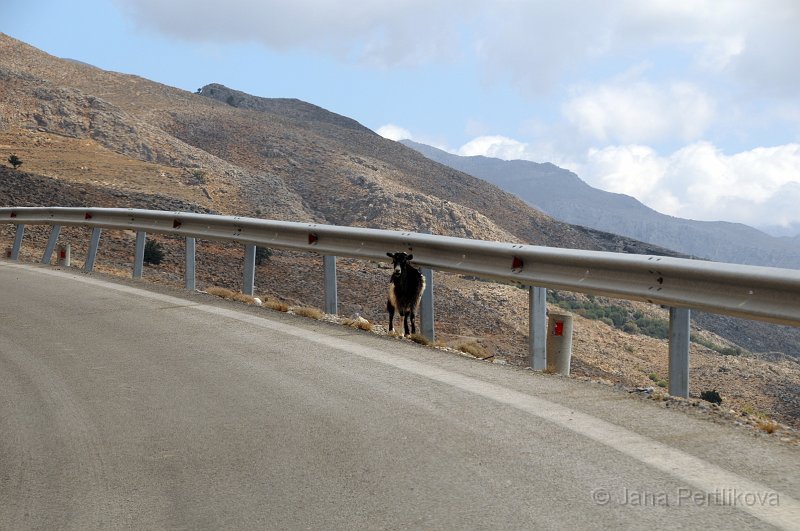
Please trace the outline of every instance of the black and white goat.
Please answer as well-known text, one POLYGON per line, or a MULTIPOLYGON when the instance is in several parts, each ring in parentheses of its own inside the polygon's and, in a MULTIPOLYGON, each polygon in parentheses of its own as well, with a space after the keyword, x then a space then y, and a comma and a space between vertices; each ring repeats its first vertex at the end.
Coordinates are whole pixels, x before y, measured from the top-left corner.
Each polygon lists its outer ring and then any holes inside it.
POLYGON ((387 308, 389 315, 389 332, 393 332, 393 321, 395 310, 403 317, 404 331, 405 336, 409 336, 409 318, 411 335, 416 333, 415 318, 415 313, 425 287, 425 280, 419 270, 412 266, 409 262, 413 259, 413 255, 402 252, 386 253, 392 259, 394 270, 390 280, 388 293, 387 308))

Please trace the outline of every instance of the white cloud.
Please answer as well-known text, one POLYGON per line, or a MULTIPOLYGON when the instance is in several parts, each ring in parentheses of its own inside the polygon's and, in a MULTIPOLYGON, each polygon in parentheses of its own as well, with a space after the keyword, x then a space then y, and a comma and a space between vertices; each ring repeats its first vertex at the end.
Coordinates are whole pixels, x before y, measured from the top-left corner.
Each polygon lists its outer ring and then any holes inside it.
POLYGON ((389 0, 378 2, 355 2, 348 0, 228 0, 224 3, 193 0, 114 0, 140 27, 194 41, 229 42, 259 42, 273 49, 308 48, 346 60, 354 59, 382 66, 423 64, 460 58, 459 45, 466 42, 482 63, 486 79, 510 79, 523 89, 537 94, 557 86, 564 75, 590 70, 603 61, 620 57, 631 59, 666 50, 684 55, 698 68, 728 74, 737 82, 790 95, 800 92, 800 69, 793 67, 800 44, 800 4, 795 0, 667 0, 565 0, 558 2, 547 0, 480 2, 476 0, 389 0))
POLYGON ((208 2, 192 0, 114 0, 139 26, 190 41, 233 42, 257 42, 275 50, 297 49, 312 50, 347 60, 355 60, 379 67, 424 63, 455 55, 458 38, 455 24, 448 23, 448 14, 469 10, 470 0, 439 0, 432 3, 425 0, 391 0, 379 2, 357 2, 337 0, 230 0, 223 2, 208 2))
POLYGON ((457 150, 457 154, 463 156, 482 156, 498 158, 505 160, 520 159, 526 159, 527 144, 502 136, 497 136, 484 136, 478 137, 463 145, 457 150))
POLYGON ((579 89, 574 96, 563 104, 562 111, 564 116, 579 132, 593 141, 628 144, 633 143, 647 143, 675 138, 685 142, 699 139, 711 123, 714 113, 714 102, 698 88, 688 83, 672 83, 664 87, 651 83, 622 79, 612 83, 579 89))
POLYGON ((393 124, 388 124, 378 128, 376 132, 381 136, 388 139, 396 141, 403 140, 413 140, 413 135, 409 130, 393 124))
POLYGON ((660 156, 651 148, 640 146, 615 146, 591 151, 578 170, 580 175, 593 185, 611 191, 631 195, 660 212, 690 219, 736 221, 756 226, 769 225, 785 225, 800 221, 800 211, 796 208, 800 197, 800 144, 790 144, 774 147, 753 149, 730 155, 725 154, 709 142, 696 142, 666 156, 660 156))
POLYGON ((657 187, 665 173, 665 163, 652 148, 640 145, 626 145, 624 146, 612 146, 601 149, 591 149, 588 153, 586 162, 581 169, 581 174, 584 179, 604 190, 617 193, 621 193, 637 197, 648 197, 657 187))

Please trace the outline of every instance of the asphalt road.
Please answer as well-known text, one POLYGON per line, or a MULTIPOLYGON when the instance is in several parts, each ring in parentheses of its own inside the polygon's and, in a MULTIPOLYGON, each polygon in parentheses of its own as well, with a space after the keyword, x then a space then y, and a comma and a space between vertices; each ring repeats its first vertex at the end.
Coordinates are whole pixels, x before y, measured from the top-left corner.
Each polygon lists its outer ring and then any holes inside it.
POLYGON ((602 386, 484 363, 351 329, 138 282, 110 282, 95 275, 0 261, 0 529, 221 528, 310 529, 454 529, 703 528, 707 529, 800 528, 800 451, 776 442, 631 398, 602 386))

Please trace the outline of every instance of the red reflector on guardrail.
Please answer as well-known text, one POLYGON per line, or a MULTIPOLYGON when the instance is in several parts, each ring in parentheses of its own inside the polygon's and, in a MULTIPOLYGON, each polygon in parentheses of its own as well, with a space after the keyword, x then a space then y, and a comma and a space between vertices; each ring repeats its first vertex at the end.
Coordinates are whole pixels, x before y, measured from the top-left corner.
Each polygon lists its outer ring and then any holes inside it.
POLYGON ((181 221, 176 219, 173 223, 173 229, 176 229, 181 227, 182 223, 181 221))
POLYGON ((309 245, 312 245, 317 243, 319 238, 318 237, 315 233, 309 233, 308 238, 309 245))
POLYGON ((516 256, 514 256, 512 262, 512 269, 515 270, 520 270, 523 268, 524 264, 523 260, 520 258, 516 256))
POLYGON ((564 326, 564 322, 562 321, 556 321, 554 322, 553 331, 553 336, 563 336, 564 326))
POLYGON ((85 215, 85 219, 87 220, 92 219, 92 214, 89 212, 88 211, 85 215))
POLYGON ((10 218, 15 218, 17 217, 17 213, 14 211, 13 210, 10 214, 10 218))

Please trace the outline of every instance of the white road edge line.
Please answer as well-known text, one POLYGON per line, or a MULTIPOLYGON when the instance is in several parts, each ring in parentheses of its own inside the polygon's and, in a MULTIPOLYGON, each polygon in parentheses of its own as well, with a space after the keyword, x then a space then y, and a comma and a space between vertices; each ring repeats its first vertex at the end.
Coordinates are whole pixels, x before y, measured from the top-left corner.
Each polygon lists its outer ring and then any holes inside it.
POLYGON ((733 506, 781 529, 798 529, 800 525, 800 502, 763 484, 745 478, 679 450, 627 429, 547 400, 390 354, 343 339, 329 336, 271 320, 264 317, 204 304, 199 304, 172 296, 152 292, 144 289, 117 284, 83 275, 51 269, 0 261, 0 266, 13 267, 74 280, 211 314, 217 315, 307 340, 397 368, 509 406, 587 437, 704 491, 712 502, 733 506), (725 492, 757 494, 757 499, 748 498, 746 503, 737 497, 724 495, 725 492), (778 501, 764 504, 763 500, 778 501), (720 500, 717 495, 724 492, 720 500))

